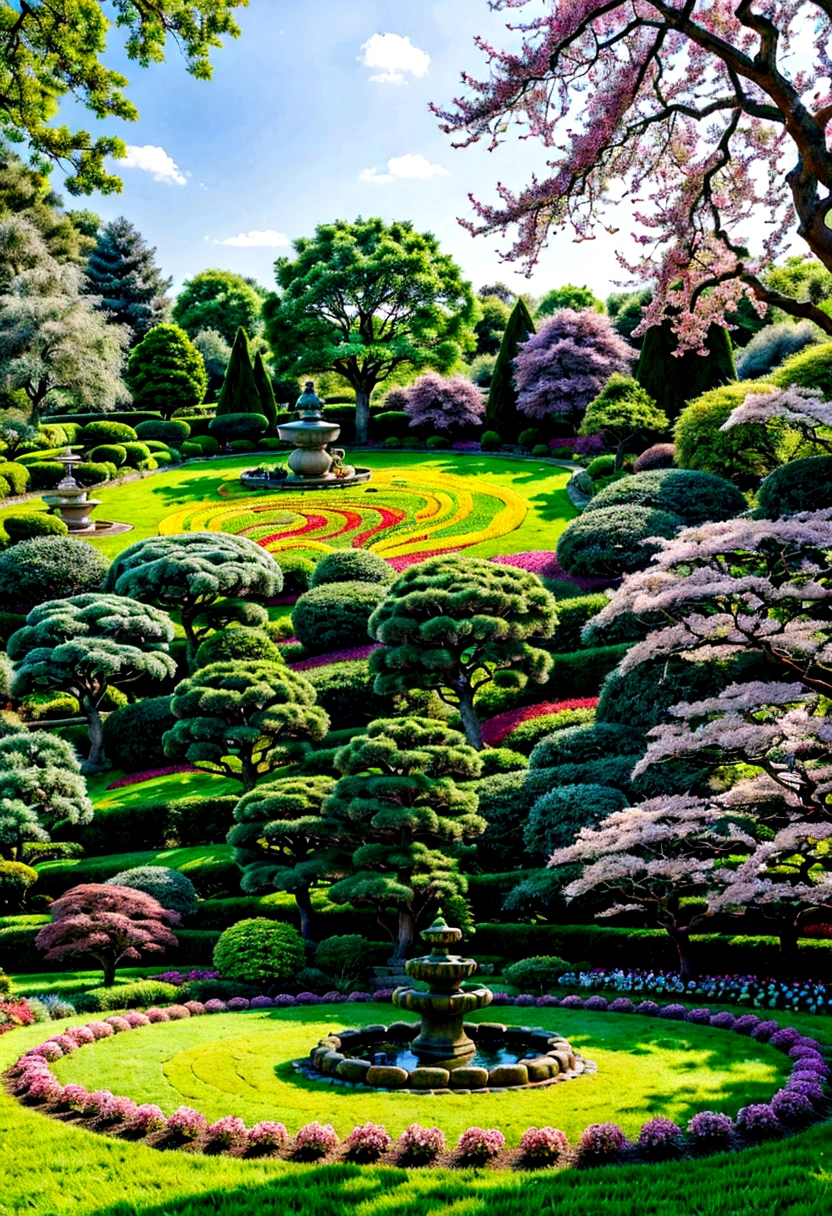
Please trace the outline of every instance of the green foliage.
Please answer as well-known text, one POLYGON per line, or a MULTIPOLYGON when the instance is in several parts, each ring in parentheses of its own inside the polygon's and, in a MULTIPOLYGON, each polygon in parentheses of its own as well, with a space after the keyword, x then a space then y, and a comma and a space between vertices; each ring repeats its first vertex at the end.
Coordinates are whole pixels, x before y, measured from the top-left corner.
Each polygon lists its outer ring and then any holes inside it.
POLYGON ((573 965, 561 958, 549 955, 526 958, 512 964, 503 970, 503 978, 506 983, 524 993, 534 993, 542 995, 555 987, 560 977, 573 969, 573 965))
MULTIPOLYGON (((112 765, 128 773, 165 765, 165 756, 161 742, 162 734, 173 726, 175 719, 170 708, 170 696, 147 697, 108 715, 103 724, 104 750, 112 765)), ((104 848, 102 852, 117 851, 104 848)))
POLYGON ((612 473, 615 469, 616 458, 611 455, 603 455, 594 459, 587 465, 586 470, 587 475, 595 481, 612 473))
MULTIPOLYGON (((557 545, 558 560, 562 568, 572 575, 595 578, 614 578, 647 567, 653 554, 661 547, 656 537, 673 537, 683 524, 679 517, 666 511, 624 503, 594 511, 585 510, 584 514, 571 522, 561 535, 557 545)), ((607 493, 623 483, 617 483, 601 493, 607 493)))
POLYGON ((532 450, 532 455, 536 457, 547 457, 551 454, 547 444, 536 444, 532 450))
POLYGON ((88 543, 63 536, 41 536, 16 544, 13 550, 0 554, 0 594, 6 603, 28 609, 47 600, 60 599, 99 588, 108 570, 108 561, 88 543))
POLYGON ((622 724, 597 722, 590 726, 579 726, 559 731, 538 743, 530 755, 530 768, 548 770, 560 765, 569 764, 579 765, 623 755, 639 754, 643 749, 645 733, 643 729, 622 724))
POLYGON ((255 385, 259 396, 259 413, 266 417, 268 422, 268 435, 274 438, 277 434, 277 407, 274 389, 263 355, 262 351, 258 349, 255 355, 253 365, 255 385))
POLYGON ((535 427, 529 427, 520 432, 518 439, 519 444, 525 448, 531 449, 539 443, 541 438, 541 433, 539 429, 535 427))
POLYGON ((305 373, 334 371, 356 391, 356 439, 366 442, 370 394, 392 375, 432 368, 447 373, 475 343, 472 327, 478 315, 472 290, 449 255, 441 253, 435 236, 417 233, 409 222, 384 223, 380 218, 358 219, 352 224, 342 220, 317 226, 314 237, 294 241, 295 258, 278 258, 276 272, 280 293, 269 297, 263 305, 267 336, 274 351, 276 374, 298 376, 305 373), (384 310, 378 310, 377 300, 384 299, 384 310))
POLYGON ((393 711, 390 698, 377 694, 374 689, 375 676, 370 672, 368 660, 358 660, 340 661, 305 671, 305 676, 315 689, 318 703, 328 716, 333 730, 365 724, 376 718, 388 715, 393 711))
POLYGON ((519 868, 528 865, 529 859, 523 844, 523 827, 535 802, 554 787, 552 770, 524 770, 483 776, 476 784, 480 814, 488 825, 478 842, 477 853, 478 861, 486 870, 503 869, 512 866, 519 868))
POLYGON ((94 988, 87 991, 84 996, 83 1005, 92 1012, 110 1012, 122 1009, 142 1008, 173 1003, 179 999, 179 989, 174 985, 154 980, 141 980, 130 983, 124 983, 111 987, 94 988))
POLYGON ((261 415, 261 401, 253 370, 251 351, 248 336, 244 328, 240 327, 237 331, 216 408, 216 416, 252 414, 261 415))
POLYGON ((23 730, 0 737, 0 855, 15 859, 21 847, 29 842, 48 842, 53 828, 58 822, 87 823, 93 818, 93 808, 87 796, 86 786, 73 750, 62 740, 49 732, 23 730))
MULTIPOLYGON (((224 843, 234 821, 234 811, 238 799, 233 795, 210 795, 194 795, 177 799, 169 803, 169 835, 178 846, 184 848, 199 845, 214 845, 224 843)), ((232 887, 236 887, 236 875, 228 874, 232 887)), ((201 890, 205 890, 205 883, 200 886, 198 873, 194 880, 201 890)))
POLYGON ((309 589, 316 563, 308 557, 297 551, 286 550, 276 553, 276 559, 283 575, 283 592, 288 596, 298 596, 309 589))
POLYGON ((358 982, 365 980, 369 973, 372 957, 368 943, 365 938, 358 934, 333 935, 321 941, 316 948, 314 960, 316 967, 335 980, 339 990, 346 991, 353 989, 358 982))
POLYGON ((282 663, 282 657, 278 648, 263 630, 253 628, 237 627, 213 634, 200 645, 196 655, 196 667, 205 667, 212 663, 242 661, 282 663))
POLYGON ((188 423, 179 419, 164 420, 164 419, 139 422, 136 427, 136 434, 139 440, 146 441, 150 440, 160 441, 170 447, 178 448, 190 435, 191 429, 188 423))
POLYGON ((302 967, 305 960, 303 940, 292 926, 262 918, 255 918, 240 921, 223 932, 214 950, 214 965, 224 978, 262 985, 293 978, 302 967))
POLYGON ((482 763, 482 776, 486 777, 494 774, 512 772, 522 770, 528 767, 528 761, 526 756, 520 752, 506 747, 488 748, 481 753, 482 763))
POLYGON ((557 621, 553 633, 546 643, 546 648, 554 652, 567 652, 583 648, 581 633, 585 624, 601 611, 608 601, 608 597, 601 591, 557 602, 557 621))
POLYGON ((827 341, 810 347, 791 356, 769 376, 770 382, 780 388, 799 387, 819 390, 826 401, 832 399, 832 342, 827 341))
POLYGON ((619 788, 606 785, 583 783, 561 785, 545 794, 534 803, 523 830, 523 838, 528 852, 547 858, 554 850, 571 845, 581 828, 595 826, 614 812, 624 809, 629 801, 619 788))
MULTIPOLYGON (((36 871, 31 867, 20 862, 0 860, 0 907, 6 911, 16 911, 21 905, 31 887, 36 883, 38 876, 36 871)), ((4 977, 0 975, 0 995, 3 991, 2 982, 4 977)))
POLYGON ((509 306, 496 296, 488 296, 480 301, 480 317, 474 327, 476 338, 476 356, 492 358, 497 355, 510 313, 509 306))
POLYGON ((121 445, 111 444, 102 444, 94 448, 88 453, 90 462, 101 463, 111 463, 118 469, 125 464, 127 459, 127 452, 125 447, 121 445))
POLYGON ((493 371, 486 408, 486 423, 490 429, 485 433, 491 435, 498 433, 510 437, 515 437, 524 426, 524 421, 517 408, 517 394, 514 382, 513 362, 519 351, 519 346, 535 333, 535 327, 527 306, 523 298, 518 298, 514 304, 503 334, 493 371))
POLYGON ((790 434, 787 426, 771 423, 765 426, 749 423, 738 425, 727 431, 720 430, 734 409, 740 406, 751 391, 756 393, 770 391, 772 384, 742 382, 717 388, 692 400, 679 417, 673 430, 678 464, 687 469, 696 469, 729 479, 741 488, 752 488, 785 459, 787 450, 794 454, 796 436, 790 434))
POLYGON ((497 450, 503 442, 500 434, 492 430, 485 430, 481 436, 481 446, 484 451, 488 451, 497 450))
POLYGON ((763 482, 758 493, 758 511, 764 518, 773 519, 798 512, 823 510, 832 507, 832 456, 815 456, 792 461, 772 471, 763 482))
POLYGON ((581 424, 580 433, 587 436, 602 433, 607 445, 616 448, 614 468, 617 472, 622 466, 627 446, 638 437, 667 430, 669 423, 668 415, 656 406, 656 402, 634 378, 620 373, 613 373, 601 391, 588 406, 581 424))
POLYGON ((268 427, 268 421, 264 415, 253 412, 231 412, 218 415, 211 420, 210 427, 213 436, 234 445, 245 439, 251 446, 241 450, 253 450, 258 438, 265 433, 268 427))
POLYGON ((688 469, 662 469, 637 474, 608 486, 593 498, 584 511, 586 517, 608 508, 629 505, 651 509, 672 514, 689 526, 711 521, 720 521, 734 517, 746 509, 747 504, 743 495, 730 481, 712 474, 688 469))
POLYGON ((44 536, 66 536, 68 531, 67 526, 59 517, 43 512, 32 512, 23 514, 3 516, 2 526, 6 533, 10 545, 14 545, 26 540, 44 536))
POLYGON ((310 583, 311 588, 326 584, 358 581, 366 583, 390 584, 395 580, 396 574, 392 567, 382 558, 368 550, 360 549, 346 549, 335 551, 325 555, 316 565, 310 583))
POLYGON ((632 292, 613 293, 607 297, 606 308, 618 333, 639 350, 642 344, 642 337, 634 338, 632 333, 641 323, 643 316, 643 308, 652 300, 652 291, 648 288, 640 291, 632 292))
POLYGON ((74 469, 74 475, 79 484, 86 487, 94 486, 115 478, 117 474, 117 469, 115 465, 109 462, 98 462, 88 461, 76 465, 74 469))
POLYGON ((548 690, 559 697, 596 696, 606 675, 615 668, 629 647, 628 641, 609 645, 592 647, 572 653, 560 653, 552 656, 552 665, 547 682, 548 690))
POLYGON ((261 327, 262 297, 246 279, 230 270, 209 269, 196 274, 191 280, 186 280, 173 306, 173 319, 193 339, 202 331, 215 331, 230 347, 241 327, 252 333, 258 333, 261 327))
POLYGON ((132 346, 139 341, 154 324, 164 319, 168 306, 165 293, 173 280, 163 278, 155 262, 155 250, 149 247, 133 224, 122 216, 104 225, 96 234, 97 239, 86 266, 86 275, 89 293, 100 298, 97 308, 105 312, 110 323, 129 326, 132 346))
POLYGON ((377 582, 350 581, 346 582, 338 581, 315 586, 300 596, 292 611, 292 621, 295 634, 309 652, 322 653, 368 643, 368 624, 373 613, 385 599, 386 588, 377 582))
POLYGON ((740 380, 750 380, 760 377, 766 377, 790 356, 819 341, 821 332, 811 321, 798 322, 790 321, 768 325, 758 331, 745 348, 737 362, 737 369, 740 380))
POLYGON ((106 885, 129 887, 149 894, 164 908, 176 912, 184 917, 193 916, 197 910, 197 897, 194 885, 186 875, 176 870, 161 866, 146 866, 123 871, 106 880, 106 885))
POLYGON ((25 466, 9 461, 0 461, 0 475, 8 484, 11 491, 14 495, 23 495, 29 487, 30 479, 30 472, 25 466))
POLYGON ((85 424, 79 434, 78 441, 86 448, 90 448, 104 444, 114 444, 119 445, 126 442, 131 442, 137 440, 137 432, 133 427, 121 422, 106 419, 85 424))
POLYGON ((391 409, 378 412, 372 416, 370 429, 373 438, 383 442, 394 438, 398 440, 407 433, 410 426, 410 415, 404 411, 391 409))
POLYGON ((175 325, 161 324, 152 329, 130 354, 127 366, 127 381, 137 406, 144 409, 158 410, 166 420, 177 410, 184 410, 202 404, 207 388, 207 377, 202 357, 184 330, 175 325))
POLYGON ((30 487, 32 490, 53 489, 65 475, 65 467, 56 461, 39 460, 33 462, 27 466, 30 474, 30 487))
POLYGON ((505 743, 517 752, 528 757, 538 742, 559 730, 566 729, 576 725, 583 725, 593 723, 595 716, 595 709, 586 709, 564 710, 539 716, 523 723, 517 727, 507 736, 505 743))
POLYGON ((578 312, 586 310, 601 313, 605 311, 603 303, 595 297, 592 291, 588 287, 566 284, 560 287, 552 289, 544 295, 537 306, 536 316, 548 317, 563 309, 568 309, 578 312))
POLYGON ((722 385, 736 380, 736 372, 730 336, 724 328, 712 324, 705 340, 707 355, 703 356, 694 351, 688 351, 678 357, 675 353, 678 343, 669 320, 660 325, 650 327, 643 336, 640 356, 635 379, 669 418, 677 418, 686 403, 722 385))

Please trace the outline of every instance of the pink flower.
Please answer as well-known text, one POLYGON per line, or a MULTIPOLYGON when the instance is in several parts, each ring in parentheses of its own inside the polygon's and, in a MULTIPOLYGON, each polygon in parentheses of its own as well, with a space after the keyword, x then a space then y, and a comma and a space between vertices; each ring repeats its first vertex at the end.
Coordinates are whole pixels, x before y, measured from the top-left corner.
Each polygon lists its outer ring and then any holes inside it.
POLYGON ((399 1146, 404 1157, 414 1163, 421 1163, 434 1160, 439 1154, 445 1151, 446 1145, 446 1137, 439 1127, 424 1128, 417 1123, 412 1123, 406 1128, 399 1138, 399 1146))
POLYGON ((186 1008, 192 1017, 202 1016, 208 1012, 205 1005, 199 1002, 193 1001, 187 1001, 183 1007, 186 1008))
POLYGON ((581 1160, 588 1161, 608 1160, 621 1155, 626 1147, 626 1138, 622 1130, 616 1124, 609 1122, 603 1122, 588 1126, 581 1135, 578 1147, 578 1153, 581 1160))
POLYGON ((151 1024, 145 1014, 137 1010, 132 1010, 125 1013, 124 1018, 131 1028, 138 1028, 151 1024))
POLYGON ((565 1134, 561 1131, 549 1126, 539 1128, 531 1127, 522 1136, 520 1142, 520 1150, 528 1160, 540 1164, 553 1164, 560 1160, 569 1150, 569 1143, 565 1134))
POLYGON ((207 1014, 226 1012, 228 1008, 227 1004, 223 1001, 216 998, 212 998, 205 1002, 204 1008, 207 1014))
POLYGON ((165 1007, 165 1011, 169 1020, 184 1020, 190 1018, 191 1012, 187 1005, 173 1004, 165 1007))
POLYGON ((653 1157, 668 1157, 678 1154, 682 1145, 682 1129, 671 1120, 662 1116, 658 1116, 643 1124, 638 1139, 638 1146, 645 1155, 653 1157))
POLYGON ((245 1123, 241 1118, 233 1116, 225 1116, 208 1126, 206 1133, 209 1143, 225 1148, 231 1148, 247 1139, 247 1129, 245 1123))
POLYGON ((115 1115, 116 1096, 110 1090, 97 1090, 88 1094, 84 1105, 83 1112, 86 1117, 98 1117, 104 1120, 111 1120, 115 1115))
POLYGON ((161 777, 183 773, 200 772, 195 766, 188 764, 179 764, 130 774, 109 784, 107 789, 111 790, 123 788, 153 780, 161 777))
POLYGON ((95 1036, 91 1030, 86 1026, 77 1026, 69 1028, 66 1032, 67 1036, 74 1040, 80 1046, 86 1045, 95 1042, 95 1036))
POLYGON ((141 1104, 137 1108, 130 1122, 130 1129, 144 1135, 160 1130, 166 1126, 167 1120, 161 1108, 154 1104, 141 1104))
POLYGON ((207 1121, 204 1115, 190 1107, 182 1105, 167 1120, 167 1130, 185 1140, 194 1140, 204 1134, 207 1128, 207 1121))
POLYGON ((248 1142, 251 1149, 260 1150, 283 1147, 287 1143, 288 1133, 285 1125, 279 1122, 267 1121, 261 1121, 253 1126, 248 1132, 248 1142))
POLYGON ((331 1124, 322 1124, 316 1120, 302 1127, 295 1136, 294 1146, 295 1154, 304 1159, 313 1159, 325 1156, 339 1146, 339 1139, 331 1124))
POLYGON ((477 1127, 471 1127, 461 1135, 458 1141, 456 1152, 460 1160, 481 1164, 498 1156, 505 1146, 505 1138, 500 1130, 494 1128, 484 1129, 477 1127))
POLYGON ((92 1021, 87 1024, 87 1028, 91 1031, 96 1040, 112 1037, 115 1033, 114 1029, 107 1021, 92 1021))
POLYGON ((63 1104, 73 1111, 79 1112, 83 1112, 90 1092, 84 1086, 76 1084, 70 1084, 65 1087, 62 1097, 63 1104))
POLYGON ((358 1161, 374 1162, 388 1150, 392 1142, 384 1126, 368 1122, 354 1128, 345 1141, 345 1146, 348 1156, 358 1161))
POLYGON ((107 1018, 106 1021, 113 1029, 116 1034, 126 1032, 132 1029, 130 1022, 124 1017, 115 1015, 107 1018))
POLYGON ((169 1022, 170 1018, 168 1012, 164 1009, 156 1007, 151 1007, 146 1012, 147 1019, 152 1024, 169 1022))

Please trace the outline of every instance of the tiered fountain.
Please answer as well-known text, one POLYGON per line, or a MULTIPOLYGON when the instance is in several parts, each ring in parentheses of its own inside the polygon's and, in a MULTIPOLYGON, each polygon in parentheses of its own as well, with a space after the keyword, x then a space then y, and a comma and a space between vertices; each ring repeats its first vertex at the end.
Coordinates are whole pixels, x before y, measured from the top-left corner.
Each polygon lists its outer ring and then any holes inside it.
POLYGON ((397 1022, 343 1030, 325 1037, 297 1067, 307 1075, 321 1074, 335 1083, 357 1083, 383 1089, 409 1089, 436 1092, 462 1092, 547 1086, 595 1071, 595 1065, 577 1054, 565 1038, 542 1028, 464 1021, 465 1015, 489 1006, 494 996, 486 986, 461 987, 478 970, 476 961, 447 953, 449 947, 462 940, 461 930, 448 926, 440 914, 432 926, 420 935, 432 946, 431 954, 406 962, 406 971, 413 979, 428 983, 428 990, 400 987, 393 994, 393 1003, 402 1009, 420 1013, 421 1023, 397 1022))
POLYGON ((72 469, 82 462, 82 457, 72 453, 71 448, 66 448, 64 454, 54 457, 56 461, 64 466, 65 476, 57 485, 53 493, 46 493, 41 496, 43 501, 50 507, 52 513, 57 515, 64 521, 70 533, 90 533, 96 531, 96 524, 90 518, 90 513, 99 505, 101 500, 89 498, 87 491, 75 480, 72 469))

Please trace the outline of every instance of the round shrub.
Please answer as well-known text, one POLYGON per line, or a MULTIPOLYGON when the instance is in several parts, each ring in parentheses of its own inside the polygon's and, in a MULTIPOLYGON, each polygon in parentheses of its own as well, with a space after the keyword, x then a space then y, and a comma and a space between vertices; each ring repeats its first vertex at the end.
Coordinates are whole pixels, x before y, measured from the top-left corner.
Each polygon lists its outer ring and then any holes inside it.
POLYGON ((159 902, 163 908, 176 912, 185 917, 195 914, 197 910, 197 900, 196 891, 192 882, 185 874, 171 868, 160 866, 143 866, 121 872, 106 880, 106 885, 127 887, 145 892, 159 902))
POLYGON ((267 1149, 284 1147, 288 1140, 288 1131, 283 1123, 272 1121, 261 1121, 248 1130, 247 1136, 250 1149, 257 1151, 262 1151, 267 1149))
POLYGON ((371 438, 384 441, 394 437, 397 441, 408 432, 410 425, 410 415, 403 410, 392 409, 381 411, 373 416, 371 420, 371 438))
POLYGON ((498 449, 502 445, 502 440, 499 434, 494 431, 484 431, 480 441, 482 449, 486 451, 498 449))
POLYGON ((316 565, 309 584, 312 588, 327 584, 353 582, 375 583, 385 585, 392 583, 396 577, 396 573, 384 559, 369 551, 360 549, 348 549, 335 551, 324 556, 316 565))
POLYGON ((228 448, 233 453, 248 453, 256 450, 257 444, 253 439, 237 438, 233 438, 228 441, 228 448))
POLYGON ((32 461, 27 467, 30 477, 30 490, 52 489, 66 476, 64 466, 56 461, 46 460, 32 461))
POLYGON ((788 433, 787 428, 773 425, 765 427, 751 423, 739 425, 723 432, 721 428, 733 410, 740 406, 751 391, 756 393, 771 391, 771 383, 727 383, 692 400, 680 415, 673 430, 678 464, 683 468, 703 471, 728 479, 741 488, 750 488, 781 463, 782 438, 788 433))
POLYGON ((197 1139, 207 1131, 207 1120, 203 1114, 192 1108, 182 1105, 167 1120, 167 1130, 175 1136, 188 1141, 197 1139))
POLYGON ((4 477, 0 475, 0 501, 11 496, 11 486, 8 480, 4 477))
POLYGON ((201 457, 203 454, 203 450, 196 442, 188 441, 184 441, 180 448, 180 455, 185 458, 192 457, 201 457))
MULTIPOLYGON (((588 506, 583 515, 572 521, 560 536, 557 546, 557 558, 563 569, 572 575, 595 578, 615 578, 647 567, 653 554, 661 548, 656 538, 669 538, 675 535, 683 524, 680 518, 665 511, 627 504, 589 511, 588 506)), ((617 483, 598 497, 621 484, 617 483)))
POLYGON ((17 861, 0 860, 0 908, 16 910, 38 878, 37 871, 29 866, 17 861))
POLYGON ((644 746, 644 731, 616 723, 597 722, 590 726, 578 726, 559 731, 537 743, 531 752, 530 769, 548 769, 567 764, 582 765, 592 761, 609 761, 610 757, 627 756, 640 753, 644 746))
POLYGON ((614 455, 602 455, 592 460, 586 467, 586 472, 593 481, 603 477, 607 477, 615 471, 616 459, 614 455))
POLYGON ((548 1126, 540 1128, 531 1127, 522 1135, 520 1143, 520 1149, 525 1159, 536 1164, 551 1165, 555 1164, 569 1152, 569 1143, 565 1134, 558 1129, 548 1126))
POLYGON ((211 435, 194 436, 189 442, 200 450, 202 455, 208 457, 217 455, 219 451, 219 441, 211 435))
POLYGON ((481 754, 482 764, 481 777, 486 777, 498 774, 520 771, 528 767, 528 757, 522 753, 505 747, 498 747, 494 748, 486 748, 481 754))
POLYGON ((671 1120, 665 1117, 658 1116, 643 1124, 638 1139, 638 1147, 644 1155, 654 1159, 664 1159, 678 1155, 682 1147, 683 1135, 681 1128, 671 1120))
POLYGON ((667 512, 687 524, 693 526, 710 521, 721 521, 734 517, 747 508, 746 500, 735 485, 721 477, 688 469, 660 469, 634 475, 609 485, 594 497, 585 509, 585 515, 594 514, 600 510, 627 505, 667 512))
POLYGON ((269 423, 266 417, 258 413, 237 413, 221 414, 211 419, 208 428, 214 437, 226 441, 243 438, 255 441, 267 431, 269 423))
POLYGON ((536 956, 520 960, 504 969, 503 976, 506 983, 522 991, 541 995, 556 985, 559 978, 573 969, 572 964, 557 956, 536 956))
POLYGON ((771 1105, 765 1104, 752 1104, 739 1109, 736 1122, 738 1130, 749 1140, 755 1142, 761 1142, 775 1138, 781 1134, 783 1129, 779 1120, 771 1105))
POLYGON ((556 849, 571 845, 582 826, 593 827, 613 813, 624 809, 629 804, 626 795, 618 788, 597 784, 563 784, 545 794, 533 804, 523 830, 523 837, 527 850, 547 857, 556 849))
POLYGON ((452 445, 452 441, 450 437, 439 435, 430 435, 426 441, 426 449, 433 450, 449 449, 452 445))
POLYGON ((674 445, 670 443, 657 443, 648 448, 637 457, 633 466, 634 474, 650 471, 673 468, 676 462, 676 450, 674 445))
POLYGON ((309 556, 297 551, 277 552, 275 559, 283 572, 283 592, 287 597, 300 595, 309 589, 316 563, 309 556))
POLYGON ((535 427, 530 427, 521 431, 518 437, 518 443, 525 448, 531 449, 540 444, 542 436, 540 430, 535 427))
POLYGON ((339 1146, 339 1138, 331 1124, 322 1124, 316 1120, 301 1127, 295 1136, 294 1147, 295 1154, 300 1158, 307 1160, 316 1159, 325 1156, 339 1146))
POLYGON ((536 444, 532 449, 532 455, 536 457, 547 457, 551 454, 547 444, 536 444))
POLYGON ((402 1132, 398 1142, 403 1158, 407 1161, 415 1163, 425 1163, 433 1160, 441 1153, 445 1151, 446 1145, 446 1137, 439 1127, 425 1128, 414 1122, 402 1132))
POLYGON ((344 984, 356 982, 368 973, 371 960, 366 939, 358 934, 334 935, 320 942, 315 952, 315 967, 326 975, 334 978, 344 984))
POLYGON ((626 1138, 620 1127, 611 1121, 589 1125, 582 1134, 578 1146, 579 1160, 583 1163, 598 1163, 614 1159, 622 1154, 626 1146, 626 1138))
POLYGON ((140 423, 135 428, 138 439, 143 441, 152 440, 159 441, 173 447, 179 447, 182 442, 190 437, 191 430, 190 425, 186 422, 177 419, 169 420, 147 420, 140 423))
POLYGON ((65 536, 68 532, 67 525, 57 516, 41 512, 34 512, 24 514, 7 516, 3 518, 2 525, 9 539, 9 544, 14 545, 26 540, 44 536, 65 536))
POLYGON ((477 1127, 471 1127, 460 1136, 457 1145, 457 1156, 462 1161, 475 1164, 483 1164, 499 1155, 505 1145, 505 1139, 502 1132, 497 1129, 484 1129, 477 1127))
POLYGON ((733 1122, 730 1117, 718 1112, 702 1111, 692 1117, 687 1126, 687 1132, 696 1145, 709 1151, 725 1148, 729 1145, 733 1136, 734 1128, 733 1122))
POLYGON ((773 470, 763 481, 758 494, 758 513, 765 518, 772 519, 802 511, 818 511, 832 506, 832 456, 814 456, 794 460, 773 470))
POLYGON ((393 436, 389 436, 382 441, 382 447, 390 450, 399 448, 401 445, 401 440, 393 436))
POLYGON ((787 1125, 798 1126, 810 1122, 815 1114, 813 1104, 809 1098, 801 1093, 786 1089, 782 1089, 773 1095, 771 1102, 771 1108, 779 1121, 787 1125))
POLYGON ((212 663, 233 661, 270 662, 282 663, 282 657, 278 648, 264 631, 260 629, 239 626, 212 634, 199 647, 196 654, 196 667, 203 667, 212 663))
POLYGON ((298 932, 290 925, 272 921, 265 918, 240 920, 222 933, 214 949, 213 965, 225 978, 255 984, 265 984, 293 978, 304 965, 305 955, 303 940, 298 932))
POLYGON ((823 343, 811 346, 791 356, 767 378, 780 388, 799 387, 819 390, 827 401, 832 399, 832 342, 828 341, 823 343))
POLYGON ((110 562, 87 542, 60 536, 44 536, 21 542, 10 551, 0 554, 0 595, 6 603, 27 610, 48 600, 65 598, 99 590, 110 562))
POLYGON ((135 441, 137 437, 136 430, 124 423, 104 419, 84 425, 79 433, 78 442, 86 448, 90 448, 100 444, 120 444, 124 442, 135 441))
POLYGON ((756 333, 737 358, 736 364, 739 380, 748 380, 767 376, 790 356, 819 341, 819 331, 810 321, 797 322, 789 321, 767 325, 756 333))
POLYGON ((130 704, 108 715, 104 721, 103 732, 105 753, 114 767, 122 769, 128 773, 164 766, 167 762, 161 740, 164 732, 173 728, 176 720, 170 708, 170 696, 146 698, 130 704))
POLYGON ((113 479, 117 473, 117 467, 112 462, 102 462, 86 461, 76 465, 73 472, 75 478, 79 484, 85 487, 91 487, 113 479))
POLYGON ((108 462, 114 464, 118 469, 126 463, 127 455, 126 449, 123 445, 111 444, 103 444, 97 446, 90 451, 88 455, 90 461, 99 463, 108 462))
POLYGON ((384 1126, 367 1122, 359 1126, 355 1127, 344 1142, 346 1154, 352 1160, 369 1163, 377 1161, 390 1148, 392 1141, 384 1126))
POLYGON ((29 487, 31 478, 30 471, 22 464, 10 461, 0 461, 0 477, 8 483, 10 491, 15 495, 23 495, 29 487))
POLYGON ((125 462, 128 468, 138 469, 146 466, 151 457, 150 449, 143 443, 138 441, 127 442, 120 446, 124 447, 125 455, 125 462))
POLYGON ((292 622, 296 636, 308 651, 322 653, 352 646, 369 644, 367 629, 369 618, 385 597, 385 587, 377 583, 353 581, 318 586, 300 596, 292 612, 292 622))
POLYGON ((374 676, 370 671, 367 659, 336 662, 306 671, 304 675, 316 690, 318 704, 329 714, 331 730, 338 730, 367 723, 377 718, 388 716, 393 711, 390 698, 377 694, 374 690, 374 676))

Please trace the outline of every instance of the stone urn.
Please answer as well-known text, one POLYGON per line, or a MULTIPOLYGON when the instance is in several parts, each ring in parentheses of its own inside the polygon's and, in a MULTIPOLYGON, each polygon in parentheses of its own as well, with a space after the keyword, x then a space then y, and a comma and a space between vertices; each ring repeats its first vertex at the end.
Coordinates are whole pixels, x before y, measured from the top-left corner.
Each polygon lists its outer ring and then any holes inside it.
POLYGON ((326 478, 330 473, 333 458, 325 449, 327 444, 334 442, 340 434, 340 425, 324 419, 322 411, 323 404, 314 391, 314 383, 310 380, 295 406, 300 418, 294 422, 278 425, 278 434, 281 440, 294 443, 295 447, 288 460, 289 467, 296 478, 305 480, 326 478))

